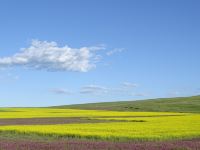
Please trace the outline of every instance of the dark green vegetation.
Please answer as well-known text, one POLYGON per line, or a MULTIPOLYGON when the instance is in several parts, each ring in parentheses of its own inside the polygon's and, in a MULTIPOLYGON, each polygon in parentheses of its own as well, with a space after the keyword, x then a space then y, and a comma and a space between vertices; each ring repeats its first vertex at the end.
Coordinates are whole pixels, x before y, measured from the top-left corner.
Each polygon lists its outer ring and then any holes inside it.
MULTIPOLYGON (((153 126, 155 126, 157 131, 163 125, 166 127, 174 127, 182 133, 185 131, 178 127, 178 120, 185 116, 175 114, 165 115, 149 115, 139 116, 133 111, 142 112, 146 111, 155 112, 185 112, 200 113, 200 96, 192 96, 194 97, 171 98, 136 101, 113 102, 99 103, 63 106, 52 107, 55 108, 63 108, 61 109, 49 110, 46 108, 43 109, 39 108, 31 108, 1 109, 0 127, 4 128, 4 126, 16 125, 20 126, 25 125, 29 126, 32 125, 31 129, 37 125, 40 131, 52 126, 59 126, 59 128, 51 128, 50 132, 53 130, 57 131, 61 129, 61 133, 71 129, 70 125, 74 126, 78 124, 76 131, 80 128, 85 131, 89 131, 91 129, 98 128, 95 132, 103 128, 103 132, 108 129, 116 133, 120 132, 123 133, 127 129, 137 129, 137 128, 143 132, 148 126, 142 129, 140 129, 144 124, 148 124, 153 118, 157 118, 159 122, 153 126), (117 112, 119 115, 112 115, 112 111, 108 111, 99 117, 106 120, 98 120, 93 117, 89 117, 90 115, 89 110, 68 110, 64 108, 83 109, 130 111, 131 112, 117 112), (133 117, 132 115, 124 117, 120 116, 120 113, 133 113, 133 117), (110 125, 105 128, 102 126, 98 127, 98 124, 102 122, 110 125), (171 117, 177 117, 172 124, 167 125, 169 122, 171 117), (122 128, 121 124, 125 123, 129 124, 129 121, 131 125, 124 128, 122 128), (168 121, 164 120, 164 124, 162 124, 163 117, 169 117, 168 121), (28 118, 28 117, 33 116, 34 112, 40 114, 32 118, 28 118), (28 115, 27 118, 16 118, 21 116, 28 115), (87 125, 84 129, 84 123, 92 123, 87 125), (39 117, 43 114, 46 118, 39 117), (84 113, 88 114, 85 116, 82 114, 84 113), (60 128, 65 126, 69 128, 60 128), (80 115, 83 117, 75 117, 80 115), (95 122, 95 126, 91 125, 95 122), (11 118, 6 118, 10 115, 11 118), (114 127, 112 129, 112 122, 114 127), (47 127, 41 128, 46 125, 47 127), (110 117, 107 113, 110 113, 110 117), (65 116, 64 114, 70 114, 65 116), (141 124, 138 127, 137 124, 141 124), (116 130, 117 127, 120 128, 116 130)), ((74 135, 66 136, 60 134, 46 132, 42 133, 23 131, 25 126, 22 127, 22 132, 14 130, 0 130, 0 150, 51 150, 105 150, 146 150, 195 150, 200 149, 200 141, 199 136, 194 136, 185 138, 164 140, 145 140, 145 138, 141 140, 134 139, 136 140, 129 141, 125 139, 119 140, 117 138, 109 139, 99 138, 95 136, 82 137, 74 135)), ((189 127, 186 129, 195 129, 193 133, 199 133, 199 126, 195 125, 199 118, 195 118, 200 114, 189 114, 190 117, 180 122, 179 127, 189 127), (186 123, 185 126, 181 124, 186 123)), ((156 129, 152 128, 152 133, 156 129)), ((150 127, 147 131, 151 130, 150 127)), ((103 111, 97 111, 98 113, 103 111)), ((165 131, 171 133, 167 130, 165 131)))
POLYGON ((200 96, 193 96, 191 97, 186 97, 168 98, 152 99, 148 100, 132 101, 109 102, 99 103, 80 104, 74 105, 56 106, 53 108, 60 108, 64 109, 65 108, 78 109, 82 109, 101 110, 107 110, 126 111, 137 111, 139 112, 144 111, 157 112, 155 111, 162 112, 183 112, 200 113, 200 96))

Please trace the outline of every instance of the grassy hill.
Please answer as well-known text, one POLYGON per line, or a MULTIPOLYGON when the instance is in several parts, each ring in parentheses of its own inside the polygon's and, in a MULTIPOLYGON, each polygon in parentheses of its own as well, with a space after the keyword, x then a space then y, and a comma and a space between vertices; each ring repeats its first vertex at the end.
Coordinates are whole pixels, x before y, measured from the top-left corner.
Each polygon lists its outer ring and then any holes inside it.
POLYGON ((193 96, 191 97, 186 97, 170 98, 152 99, 148 100, 130 101, 109 102, 98 103, 80 104, 72 105, 56 106, 53 108, 63 108, 82 109, 86 109, 103 110, 107 110, 126 111, 154 111, 177 112, 193 112, 200 113, 200 96, 193 96))

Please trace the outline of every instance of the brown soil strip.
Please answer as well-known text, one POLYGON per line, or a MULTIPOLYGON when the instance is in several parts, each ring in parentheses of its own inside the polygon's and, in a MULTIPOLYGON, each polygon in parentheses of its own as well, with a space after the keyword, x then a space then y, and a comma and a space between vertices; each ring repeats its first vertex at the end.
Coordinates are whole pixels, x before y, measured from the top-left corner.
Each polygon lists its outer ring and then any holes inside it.
POLYGON ((115 121, 99 120, 94 120, 86 118, 17 118, 13 119, 0 119, 0 126, 11 125, 44 125, 61 124, 78 123, 94 123, 109 122, 113 122, 115 121))
POLYGON ((124 118, 122 117, 127 118, 142 118, 140 117, 145 118, 151 117, 149 118, 158 117, 168 117, 181 116, 186 116, 183 114, 184 115, 180 114, 182 115, 156 115, 142 116, 100 116, 96 118, 124 118))
POLYGON ((200 148, 200 139, 171 141, 155 142, 113 142, 99 141, 73 140, 65 140, 46 142, 42 142, 27 140, 7 140, 3 139, 2 141, 0 138, 0 150, 199 150, 200 148))

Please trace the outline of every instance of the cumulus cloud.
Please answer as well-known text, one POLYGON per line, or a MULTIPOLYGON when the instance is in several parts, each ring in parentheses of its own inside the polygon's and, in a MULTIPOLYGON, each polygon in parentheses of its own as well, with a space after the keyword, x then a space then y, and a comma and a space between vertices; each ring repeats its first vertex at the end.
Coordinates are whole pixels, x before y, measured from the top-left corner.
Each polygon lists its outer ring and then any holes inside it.
POLYGON ((80 91, 81 94, 98 94, 107 93, 109 89, 105 87, 97 85, 88 85, 83 87, 82 87, 80 91))
POLYGON ((51 92, 55 94, 68 94, 66 95, 72 94, 72 92, 66 89, 60 88, 53 88, 55 89, 50 89, 50 93, 51 92))
POLYGON ((19 52, 11 56, 7 57, 0 57, 0 68, 2 68, 11 66, 22 66, 28 68, 34 69, 38 69, 50 71, 73 71, 86 72, 95 67, 96 65, 95 66, 96 60, 100 57, 96 54, 97 50, 104 49, 104 47, 102 46, 90 47, 72 48, 68 46, 59 47, 57 43, 55 42, 49 42, 45 41, 33 40, 29 48, 24 48, 19 52))
POLYGON ((116 48, 112 50, 107 52, 106 55, 109 56, 110 56, 116 53, 120 53, 124 51, 124 48, 116 48))

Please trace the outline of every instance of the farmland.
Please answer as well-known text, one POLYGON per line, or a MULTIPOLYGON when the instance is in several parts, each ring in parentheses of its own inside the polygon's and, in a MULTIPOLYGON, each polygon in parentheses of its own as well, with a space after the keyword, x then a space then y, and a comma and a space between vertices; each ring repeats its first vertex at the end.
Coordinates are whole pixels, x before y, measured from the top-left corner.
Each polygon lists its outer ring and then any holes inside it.
MULTIPOLYGON (((130 139, 139 140, 150 140, 177 139, 199 137, 200 135, 200 115, 195 115, 187 114, 184 116, 160 117, 144 117, 130 118, 120 118, 119 117, 120 122, 100 123, 89 123, 79 124, 49 125, 34 125, 12 126, 1 126, 0 129, 2 131, 13 131, 18 133, 31 134, 37 134, 46 136, 61 137, 72 137, 94 139, 122 140, 132 140, 130 139)), ((111 118, 111 120, 117 120, 118 118, 111 118)))
POLYGON ((199 142, 200 134, 200 114, 197 112, 193 113, 185 111, 183 112, 169 112, 158 112, 154 111, 150 112, 144 110, 140 112, 128 111, 102 110, 94 110, 74 109, 54 107, 47 108, 0 108, 0 139, 5 142, 0 142, 0 148, 6 149, 10 146, 12 150, 13 146, 25 147, 24 149, 28 149, 27 146, 33 145, 38 142, 37 146, 41 145, 38 149, 59 149, 65 149, 68 145, 72 149, 79 149, 75 143, 82 144, 82 148, 89 149, 131 149, 134 147, 138 147, 138 149, 155 149, 164 145, 167 150, 173 147, 181 147, 191 149, 198 149, 200 146, 199 142), (5 148, 5 145, 8 141, 7 148, 5 148))
POLYGON ((134 101, 129 101, 109 102, 96 103, 82 104, 71 105, 61 106, 56 106, 53 108, 59 108, 78 109, 83 109, 94 110, 92 109, 99 110, 107 110, 126 111, 130 111, 139 112, 143 111, 147 112, 183 112, 200 113, 200 96, 192 96, 190 97, 186 97, 166 98, 162 98, 146 100, 134 101))

